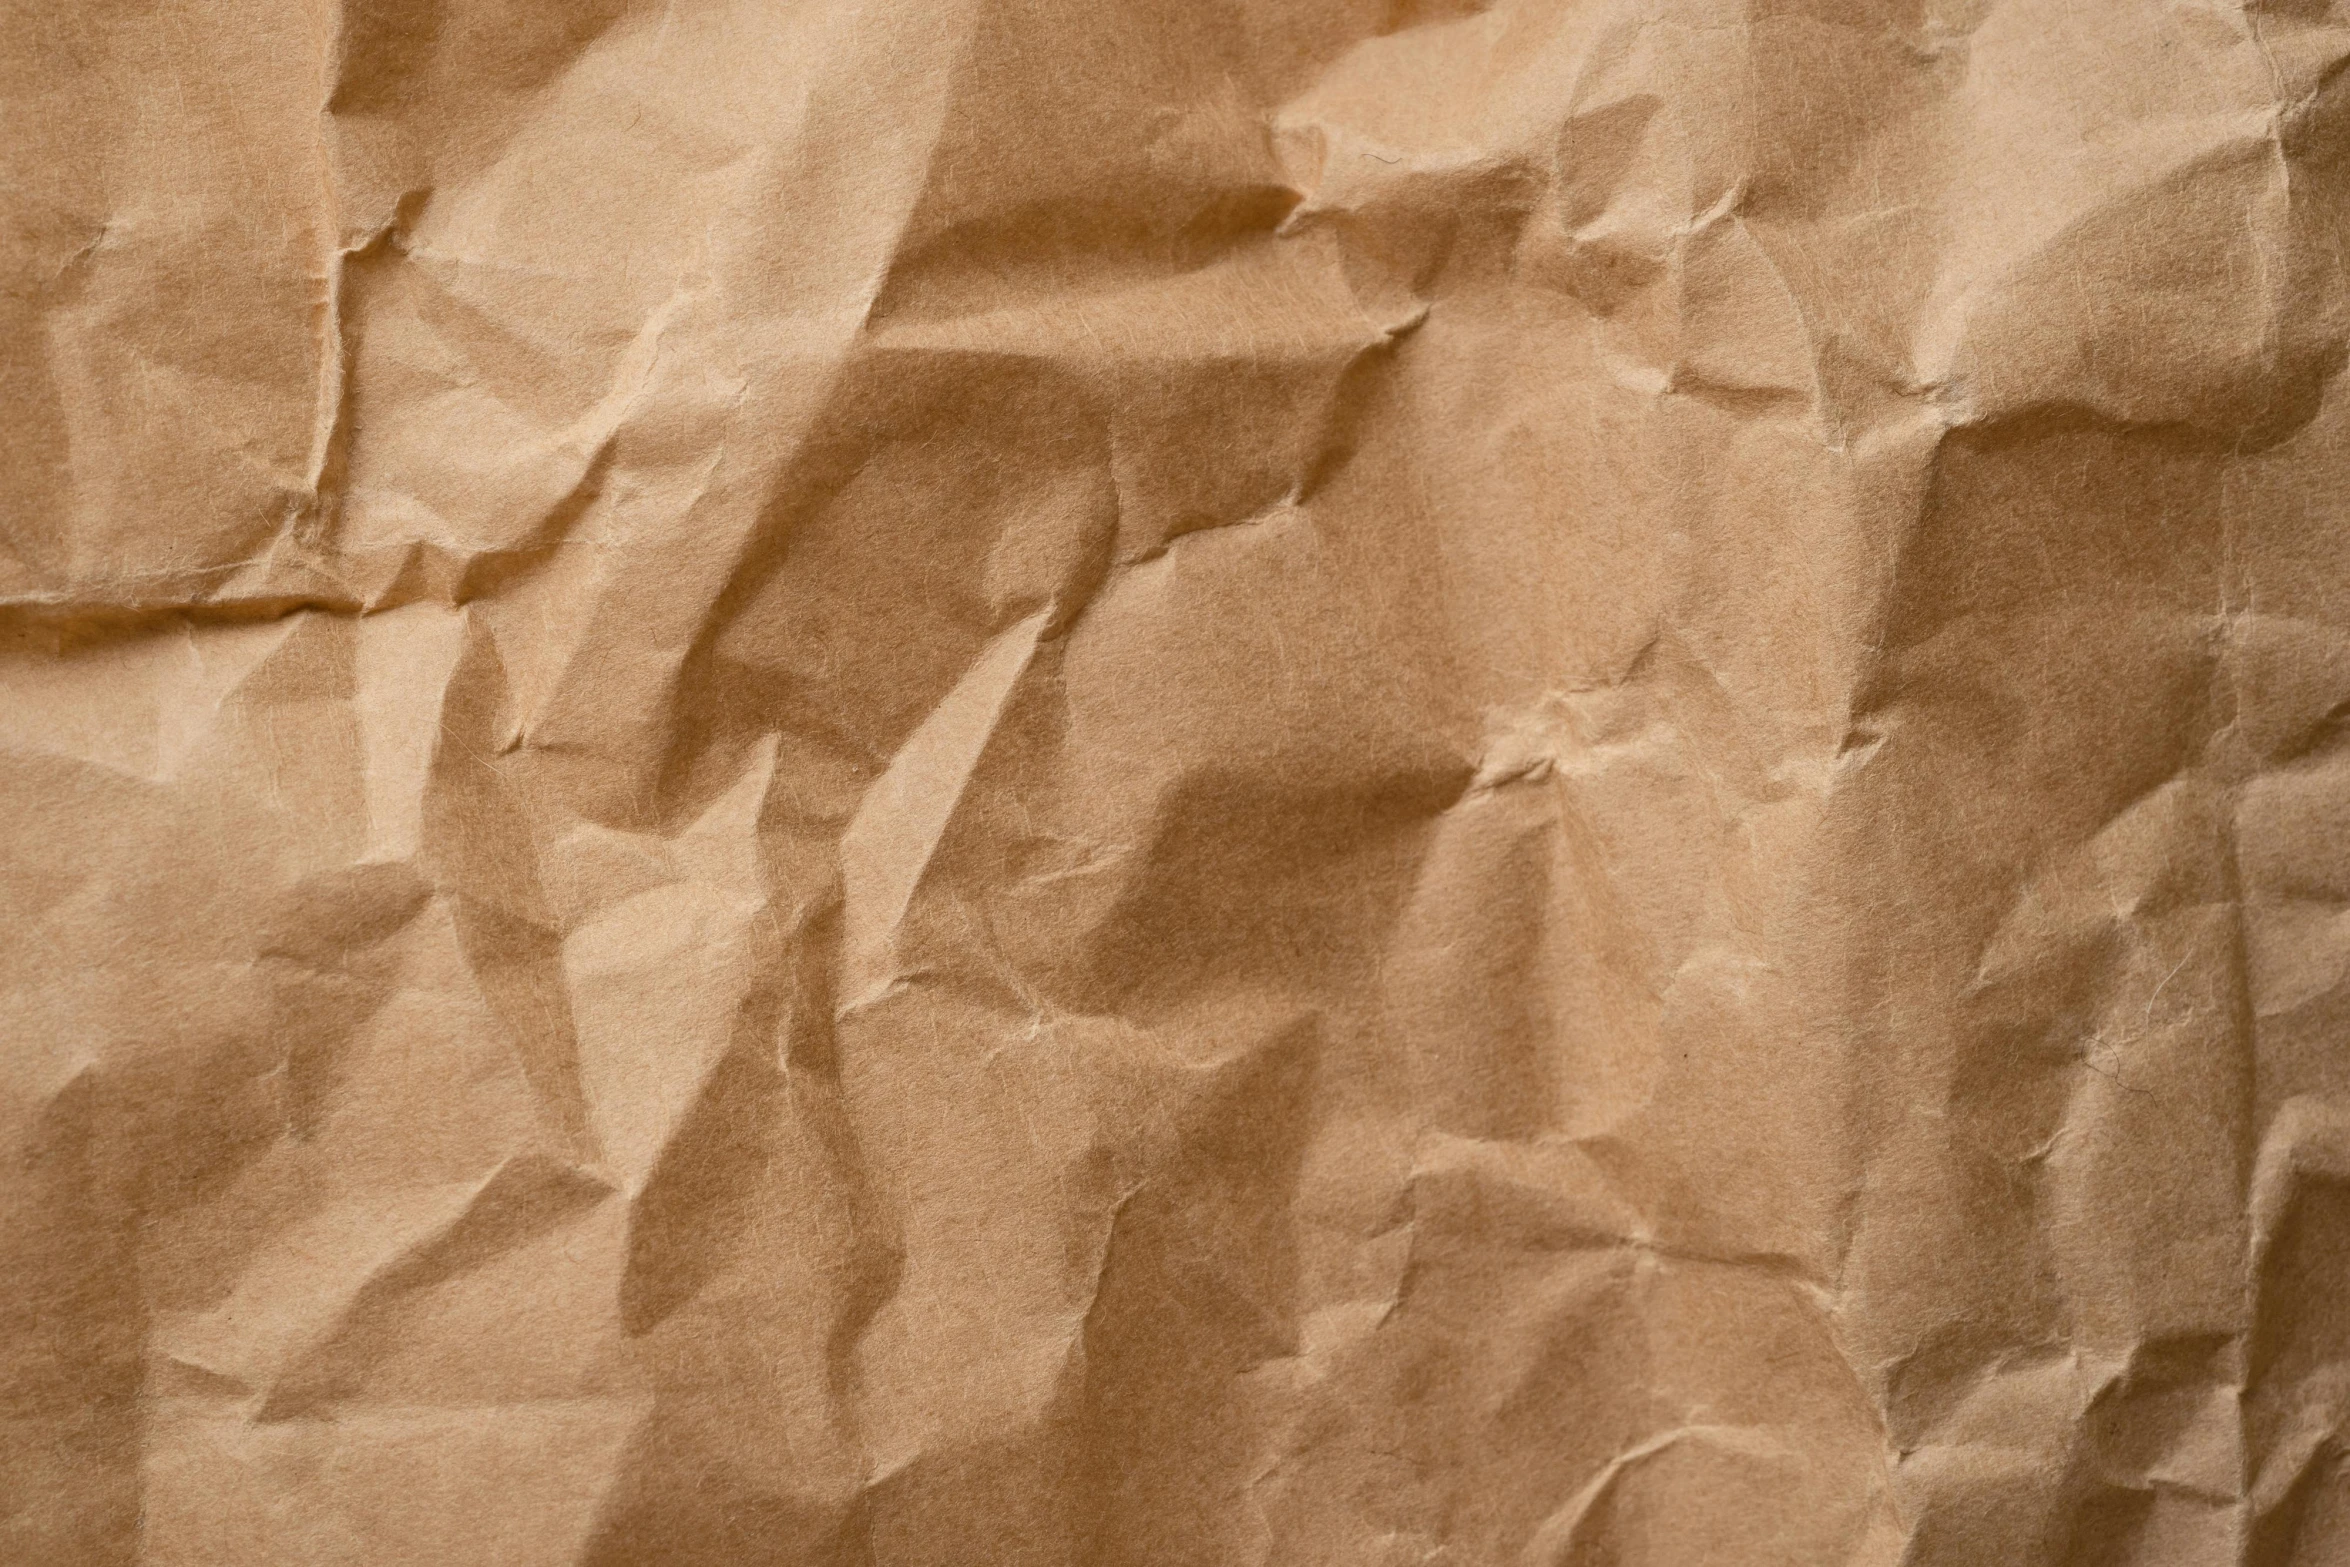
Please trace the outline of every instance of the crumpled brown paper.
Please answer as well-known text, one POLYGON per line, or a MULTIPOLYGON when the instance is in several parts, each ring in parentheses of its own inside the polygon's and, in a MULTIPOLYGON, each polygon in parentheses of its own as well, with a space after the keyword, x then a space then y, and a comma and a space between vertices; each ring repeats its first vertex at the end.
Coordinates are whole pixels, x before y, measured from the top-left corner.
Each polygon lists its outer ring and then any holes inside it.
POLYGON ((2350 1549, 2350 779, 2349 14, 2329 0, 1501 0, 46 0, 0 30, 5 197, 0 682, 6 1156, 0 1199, 0 1562, 12 1564, 853 1564, 2340 1567, 2350 1549))

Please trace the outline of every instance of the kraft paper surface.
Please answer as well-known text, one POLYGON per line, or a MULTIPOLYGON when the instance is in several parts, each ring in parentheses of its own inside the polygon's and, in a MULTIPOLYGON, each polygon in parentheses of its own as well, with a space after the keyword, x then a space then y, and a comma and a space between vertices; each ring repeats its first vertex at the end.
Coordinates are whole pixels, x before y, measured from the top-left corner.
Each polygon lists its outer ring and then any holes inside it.
POLYGON ((0 54, 0 1567, 2346 1567, 2350 1534, 2350 8, 2313 0, 15 0, 0 54))

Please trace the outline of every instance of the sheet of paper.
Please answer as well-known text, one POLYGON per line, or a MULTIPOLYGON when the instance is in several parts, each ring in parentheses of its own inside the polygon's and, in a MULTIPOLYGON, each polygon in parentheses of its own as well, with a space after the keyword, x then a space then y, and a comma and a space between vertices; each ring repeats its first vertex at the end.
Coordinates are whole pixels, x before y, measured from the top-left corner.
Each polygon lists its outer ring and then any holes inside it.
POLYGON ((2323 0, 22 0, 0 45, 0 1564, 98 1567, 2342 1567, 2350 1533, 2350 12, 2323 0))

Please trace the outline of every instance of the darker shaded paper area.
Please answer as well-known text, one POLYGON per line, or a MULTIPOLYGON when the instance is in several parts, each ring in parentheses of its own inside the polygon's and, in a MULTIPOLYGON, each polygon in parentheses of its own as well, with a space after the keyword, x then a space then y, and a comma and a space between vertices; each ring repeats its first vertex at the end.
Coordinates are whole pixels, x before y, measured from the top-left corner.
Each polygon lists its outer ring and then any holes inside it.
POLYGON ((0 1007, 0 1560, 8 1563, 1284 1567, 2320 1567, 2350 1559, 2350 400, 2344 396, 2350 20, 2330 5, 1863 4, 622 0, 169 0, 24 11, 0 45, 0 411, 0 1007))

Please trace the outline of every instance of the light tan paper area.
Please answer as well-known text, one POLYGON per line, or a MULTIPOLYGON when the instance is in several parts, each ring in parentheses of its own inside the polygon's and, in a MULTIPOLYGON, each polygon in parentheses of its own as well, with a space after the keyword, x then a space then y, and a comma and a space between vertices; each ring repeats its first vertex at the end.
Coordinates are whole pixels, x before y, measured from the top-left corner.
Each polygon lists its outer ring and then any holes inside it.
POLYGON ((2350 310, 2350 17, 2320 1, 1505 0, 1491 7, 1374 0, 18 0, 2 28, 0 544, 0 1564, 567 1566, 2343 1567, 2350 1548, 2350 310))

